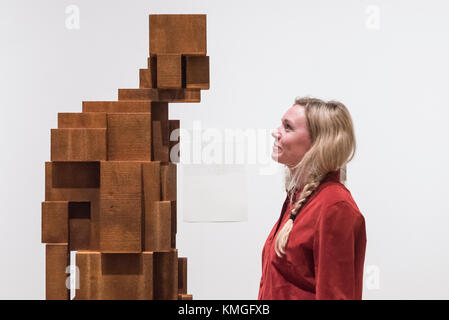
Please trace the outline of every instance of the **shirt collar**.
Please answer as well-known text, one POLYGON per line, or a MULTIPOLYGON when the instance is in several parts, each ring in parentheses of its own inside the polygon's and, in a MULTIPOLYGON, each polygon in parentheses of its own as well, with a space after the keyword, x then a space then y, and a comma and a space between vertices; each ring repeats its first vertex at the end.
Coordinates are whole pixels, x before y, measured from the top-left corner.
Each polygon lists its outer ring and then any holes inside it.
MULTIPOLYGON (((325 175, 320 184, 320 186, 325 182, 340 182, 340 169, 337 169, 339 170, 329 172, 325 175)), ((297 197, 298 197, 301 190, 302 189, 298 189, 293 196, 293 201, 295 201, 297 197)), ((288 194, 287 197, 288 199, 288 194)))

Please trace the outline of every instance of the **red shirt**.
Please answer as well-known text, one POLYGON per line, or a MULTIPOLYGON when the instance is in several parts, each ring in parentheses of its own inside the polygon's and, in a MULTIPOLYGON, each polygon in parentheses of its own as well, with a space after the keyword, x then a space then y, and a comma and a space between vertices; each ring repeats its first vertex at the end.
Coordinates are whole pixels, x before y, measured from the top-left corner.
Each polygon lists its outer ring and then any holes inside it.
MULTIPOLYGON (((285 254, 281 259, 277 256, 274 247, 275 237, 289 217, 293 204, 290 206, 288 194, 284 204, 279 219, 268 236, 262 252, 262 271, 258 299, 268 300, 289 299, 307 300, 314 299, 362 299, 363 272, 366 244, 365 221, 349 191, 339 180, 340 171, 329 172, 312 195, 307 203, 295 219, 285 250, 285 254)), ((294 200, 298 197, 301 189, 294 194, 294 200)))

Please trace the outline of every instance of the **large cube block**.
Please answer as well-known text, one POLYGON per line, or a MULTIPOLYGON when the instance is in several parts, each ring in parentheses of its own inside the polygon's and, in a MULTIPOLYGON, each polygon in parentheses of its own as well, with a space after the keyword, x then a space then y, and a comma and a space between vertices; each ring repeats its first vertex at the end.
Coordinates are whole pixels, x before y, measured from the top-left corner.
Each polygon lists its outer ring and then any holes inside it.
POLYGON ((100 247, 101 251, 110 252, 142 252, 142 247, 143 212, 142 203, 141 162, 101 162, 100 215, 100 247))
POLYGON ((141 162, 125 161, 101 161, 100 177, 101 181, 100 192, 101 199, 110 199, 114 200, 119 199, 126 199, 141 200, 142 187, 141 176, 141 162))
POLYGON ((107 114, 108 136, 108 141, 107 145, 108 155, 108 160, 132 160, 151 161, 151 113, 135 114, 125 114, 119 113, 117 114, 107 114))
POLYGON ((169 54, 199 54, 206 55, 206 15, 177 14, 175 15, 150 15, 150 55, 169 54))
POLYGON ((126 199, 101 199, 100 204, 100 248, 102 252, 133 252, 137 253, 142 251, 142 211, 141 200, 126 199))

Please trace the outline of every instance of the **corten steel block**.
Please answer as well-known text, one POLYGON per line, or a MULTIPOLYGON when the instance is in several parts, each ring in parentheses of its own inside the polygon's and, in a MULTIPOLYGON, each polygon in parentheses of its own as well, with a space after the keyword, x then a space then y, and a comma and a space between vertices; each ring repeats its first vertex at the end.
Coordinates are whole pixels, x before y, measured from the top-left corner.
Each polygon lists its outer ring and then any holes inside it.
POLYGON ((200 89, 159 89, 158 96, 158 101, 166 101, 175 103, 186 102, 201 102, 201 93, 200 89))
POLYGON ((151 78, 151 87, 149 88, 157 88, 157 56, 151 56, 149 57, 148 58, 148 68, 150 72, 151 78))
POLYGON ((151 161, 151 113, 133 114, 125 114, 121 113, 115 114, 107 114, 108 135, 107 133, 108 140, 107 145, 108 160, 123 160, 130 161, 134 160, 147 161, 151 161))
POLYGON ((186 88, 209 89, 209 81, 210 83, 209 74, 209 56, 185 56, 185 74, 186 88))
POLYGON ((161 195, 163 201, 177 201, 177 178, 176 180, 177 169, 176 164, 172 163, 161 163, 161 195))
POLYGON ((143 211, 142 204, 142 178, 141 163, 137 162, 115 161, 101 162, 100 215, 100 249, 104 252, 142 252, 143 211))
POLYGON ((156 201, 161 201, 161 179, 160 162, 156 161, 146 162, 142 163, 143 190, 144 203, 150 203, 156 201))
POLYGON ((151 14, 149 18, 150 22, 150 56, 164 54, 193 54, 206 55, 206 50, 207 46, 206 39, 206 15, 192 15, 188 14, 166 15, 155 15, 151 14))
POLYGON ((81 113, 58 113, 58 128, 107 128, 106 113, 98 113, 85 112, 81 113))
POLYGON ((68 208, 69 216, 69 247, 70 251, 83 250, 89 250, 91 247, 90 240, 91 232, 91 224, 90 220, 91 216, 91 206, 90 202, 84 202, 69 202, 68 208))
POLYGON ((170 162, 179 163, 180 161, 180 131, 179 133, 180 125, 180 120, 169 120, 169 133, 170 131, 169 140, 169 156, 170 162))
POLYGON ((143 252, 140 254, 102 254, 102 274, 103 282, 102 299, 112 300, 119 299, 123 300, 128 299, 133 299, 137 300, 144 299, 153 299, 153 252, 143 252))
POLYGON ((151 70, 149 69, 139 69, 139 88, 153 88, 151 74, 151 70))
POLYGON ((51 161, 91 161, 106 160, 107 153, 106 150, 106 129, 51 129, 51 161))
POLYGON ((176 244, 177 224, 177 202, 175 201, 170 201, 171 205, 171 228, 172 226, 171 235, 171 248, 176 248, 176 244))
POLYGON ((162 102, 170 102, 174 103, 189 102, 201 102, 201 94, 200 89, 164 89, 146 88, 141 89, 118 89, 118 97, 120 101, 131 100, 146 100, 162 102))
POLYGON ((152 121, 152 161, 170 162, 170 157, 169 150, 170 152, 169 136, 170 132, 169 131, 169 121, 152 121))
POLYGON ((144 250, 149 251, 147 244, 152 242, 152 236, 150 230, 146 230, 146 222, 148 219, 148 215, 151 209, 155 202, 161 200, 161 191, 160 168, 160 162, 156 161, 150 162, 143 162, 142 165, 143 192, 143 203, 145 211, 144 214, 144 230, 143 234, 144 242, 144 250))
POLYGON ((154 299, 161 300, 178 300, 178 253, 177 249, 169 249, 171 250, 154 252, 154 264, 153 268, 154 276, 154 299))
POLYGON ((42 243, 68 243, 68 201, 48 201, 46 202, 42 202, 42 243))
POLYGON ((139 88, 157 88, 157 57, 155 56, 151 56, 153 57, 148 57, 148 65, 147 69, 140 69, 139 71, 139 75, 140 83, 139 88))
POLYGON ((187 294, 187 258, 185 257, 179 257, 178 260, 178 293, 181 294, 187 294))
POLYGON ((170 133, 180 127, 179 120, 168 120, 168 102, 200 102, 200 89, 209 88, 209 59, 206 55, 206 15, 150 15, 151 43, 147 69, 140 69, 140 89, 119 89, 118 94, 119 101, 83 101, 83 113, 58 113, 58 128, 51 131, 51 162, 45 162, 45 201, 42 205, 43 239, 54 241, 46 246, 47 299, 69 299, 69 293, 66 284, 70 250, 77 250, 77 264, 80 269, 80 288, 75 299, 192 299, 192 295, 187 294, 187 278, 186 259, 177 257, 176 240, 177 225, 176 200, 176 164, 170 163, 169 150, 179 144, 179 139, 170 142, 170 133), (65 203, 64 220, 51 210, 51 203, 65 203), (158 251, 144 251, 147 247, 158 251))
POLYGON ((128 300, 126 299, 138 300, 143 299, 148 300, 153 299, 153 252, 143 252, 140 254, 107 254, 96 252, 78 251, 76 259, 80 274, 80 288, 76 294, 75 299, 79 300, 83 300, 87 299, 92 300, 98 299, 107 300, 128 300))
POLYGON ((66 273, 66 269, 69 264, 69 256, 68 247, 67 243, 56 243, 52 244, 46 244, 46 300, 65 300, 69 299, 69 291, 66 285, 66 281, 69 275, 66 273))
POLYGON ((79 284, 79 288, 75 294, 75 300, 96 300, 101 299, 102 286, 101 279, 101 253, 93 251, 77 251, 76 256, 76 262, 78 269, 79 284))
POLYGON ((154 88, 131 89, 129 89, 121 88, 123 89, 118 89, 118 97, 119 101, 132 100, 140 100, 159 101, 159 93, 158 89, 154 88))
POLYGON ((178 294, 178 300, 193 300, 193 298, 191 294, 178 294))
POLYGON ((112 199, 110 200, 124 199, 141 200, 142 189, 141 174, 141 163, 132 161, 102 161, 101 164, 100 176, 101 182, 100 193, 101 199, 112 199))
POLYGON ((110 199, 100 199, 100 248, 102 252, 117 253, 121 252, 134 253, 138 253, 142 251, 142 207, 141 200, 125 199, 112 200, 110 199))
POLYGON ((166 102, 151 102, 151 115, 152 121, 168 121, 168 103, 166 102))
POLYGON ((99 224, 100 174, 100 162, 89 162, 85 163, 81 162, 45 162, 45 201, 90 202, 90 249, 95 250, 99 248, 99 224), (58 177, 56 182, 52 177, 56 174, 58 177), (80 178, 75 177, 77 172, 80 178), (81 181, 84 177, 86 181, 81 181))
POLYGON ((83 101, 82 106, 83 112, 94 112, 117 113, 146 113, 151 112, 151 106, 152 102, 148 101, 83 101))
POLYGON ((157 56, 157 88, 182 88, 182 56, 179 54, 167 54, 161 55, 161 54, 157 56))
POLYGON ((145 251, 155 251, 168 250, 171 248, 172 236, 172 228, 171 205, 170 201, 157 201, 153 202, 145 203, 145 251))
POLYGON ((51 162, 52 174, 52 188, 99 188, 100 184, 100 161, 96 162, 51 162))

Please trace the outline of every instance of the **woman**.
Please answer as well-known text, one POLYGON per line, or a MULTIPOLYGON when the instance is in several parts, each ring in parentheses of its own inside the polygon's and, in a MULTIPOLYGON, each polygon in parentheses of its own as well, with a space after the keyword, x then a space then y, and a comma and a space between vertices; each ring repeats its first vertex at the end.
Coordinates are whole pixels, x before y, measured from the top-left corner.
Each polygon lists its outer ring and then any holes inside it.
POLYGON ((361 299, 366 242, 365 221, 349 191, 340 181, 340 172, 353 157, 355 152, 355 139, 351 117, 347 109, 342 103, 335 101, 324 102, 318 98, 296 98, 294 105, 283 116, 282 125, 272 133, 275 140, 272 156, 274 160, 286 166, 286 186, 287 196, 282 209, 280 218, 273 228, 267 239, 262 252, 262 273, 258 299, 361 299))

